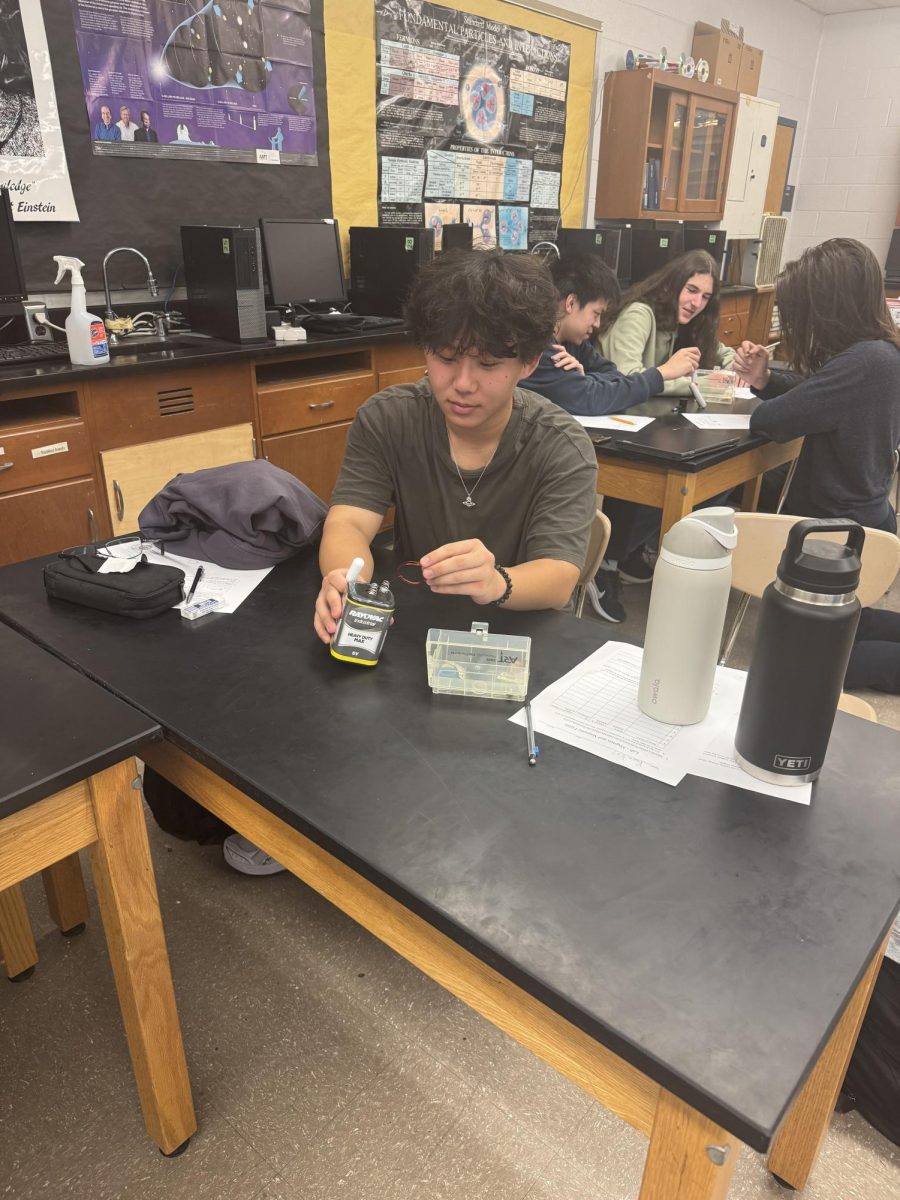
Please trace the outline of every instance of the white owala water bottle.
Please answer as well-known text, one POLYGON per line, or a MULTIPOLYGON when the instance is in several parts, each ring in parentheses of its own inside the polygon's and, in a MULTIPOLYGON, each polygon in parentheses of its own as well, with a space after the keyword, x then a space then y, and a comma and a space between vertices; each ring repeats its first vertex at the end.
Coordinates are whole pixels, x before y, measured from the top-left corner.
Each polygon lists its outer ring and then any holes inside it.
POLYGON ((733 510, 724 506, 699 510, 677 522, 664 537, 654 573, 638 694, 638 705, 644 714, 664 722, 686 726, 704 720, 709 708, 731 581, 731 552, 737 541, 733 510))
POLYGON ((107 337, 104 324, 100 317, 87 312, 85 287, 81 273, 84 263, 77 258, 65 256, 53 256, 58 265, 57 284, 61 282, 67 270, 71 273, 71 295, 70 312, 65 322, 65 329, 70 360, 75 365, 101 365, 110 361, 107 337))

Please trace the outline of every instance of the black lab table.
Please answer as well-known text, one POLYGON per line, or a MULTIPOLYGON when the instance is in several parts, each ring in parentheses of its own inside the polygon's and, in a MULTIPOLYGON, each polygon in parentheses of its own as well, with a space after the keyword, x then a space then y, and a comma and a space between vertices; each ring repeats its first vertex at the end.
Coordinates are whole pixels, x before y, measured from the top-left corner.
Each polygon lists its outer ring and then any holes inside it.
POLYGON ((809 808, 689 776, 674 789, 544 737, 539 767, 528 768, 523 729, 508 723, 508 704, 432 696, 426 685, 424 647, 427 627, 467 628, 474 618, 533 637, 532 695, 578 662, 605 640, 596 626, 559 613, 504 613, 399 585, 398 616, 376 670, 338 664, 313 636, 310 613, 319 578, 312 552, 277 568, 237 612, 187 624, 174 612, 143 624, 45 599, 37 561, 0 570, 0 616, 161 724, 165 739, 144 751, 149 763, 425 972, 651 1138, 641 1200, 713 1200, 727 1193, 739 1139, 765 1152, 775 1175, 802 1188, 817 1156, 900 898, 900 735, 839 713, 825 769, 809 808))

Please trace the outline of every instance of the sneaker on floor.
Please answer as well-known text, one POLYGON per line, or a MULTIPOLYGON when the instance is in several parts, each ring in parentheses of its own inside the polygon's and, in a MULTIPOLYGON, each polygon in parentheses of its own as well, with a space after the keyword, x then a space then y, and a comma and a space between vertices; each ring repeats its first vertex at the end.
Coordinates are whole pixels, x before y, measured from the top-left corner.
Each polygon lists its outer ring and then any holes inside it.
POLYGON ((593 581, 588 582, 586 590, 587 596, 595 612, 603 619, 613 623, 620 623, 626 619, 626 612, 621 601, 621 583, 617 571, 601 568, 593 581))
POLYGON ((621 580, 628 584, 646 584, 652 581, 654 570, 648 561, 642 547, 631 554, 619 564, 618 572, 621 580))
POLYGON ((226 838, 223 844, 223 854, 226 862, 234 869, 244 874, 259 876, 275 874, 286 870, 283 866, 247 839, 236 833, 226 838))

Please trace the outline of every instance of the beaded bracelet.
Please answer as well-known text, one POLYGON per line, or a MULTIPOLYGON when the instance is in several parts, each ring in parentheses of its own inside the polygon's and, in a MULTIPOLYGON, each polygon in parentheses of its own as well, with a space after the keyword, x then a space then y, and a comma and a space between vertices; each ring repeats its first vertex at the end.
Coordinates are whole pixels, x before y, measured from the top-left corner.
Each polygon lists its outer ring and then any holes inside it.
POLYGON ((503 606, 508 600, 511 594, 513 587, 513 581, 506 569, 499 565, 495 564, 495 569, 501 576, 505 582, 505 589, 502 595, 497 599, 491 602, 494 606, 503 606))

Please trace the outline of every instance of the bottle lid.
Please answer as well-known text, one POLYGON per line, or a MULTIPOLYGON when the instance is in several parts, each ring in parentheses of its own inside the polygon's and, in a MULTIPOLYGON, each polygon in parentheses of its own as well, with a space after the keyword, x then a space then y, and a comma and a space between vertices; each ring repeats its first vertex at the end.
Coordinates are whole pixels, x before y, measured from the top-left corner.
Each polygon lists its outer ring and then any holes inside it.
POLYGON ((718 560, 725 565, 721 560, 729 558, 737 539, 733 509, 726 507, 712 507, 699 510, 681 519, 667 532, 662 541, 662 551, 665 556, 683 560, 718 560))
POLYGON ((803 519, 792 526, 777 571, 778 579, 787 586, 810 592, 836 595, 854 592, 858 584, 861 567, 860 557, 865 538, 864 528, 856 522, 837 519, 803 519), (844 532, 848 535, 846 543, 822 540, 809 535, 826 532, 844 532))

